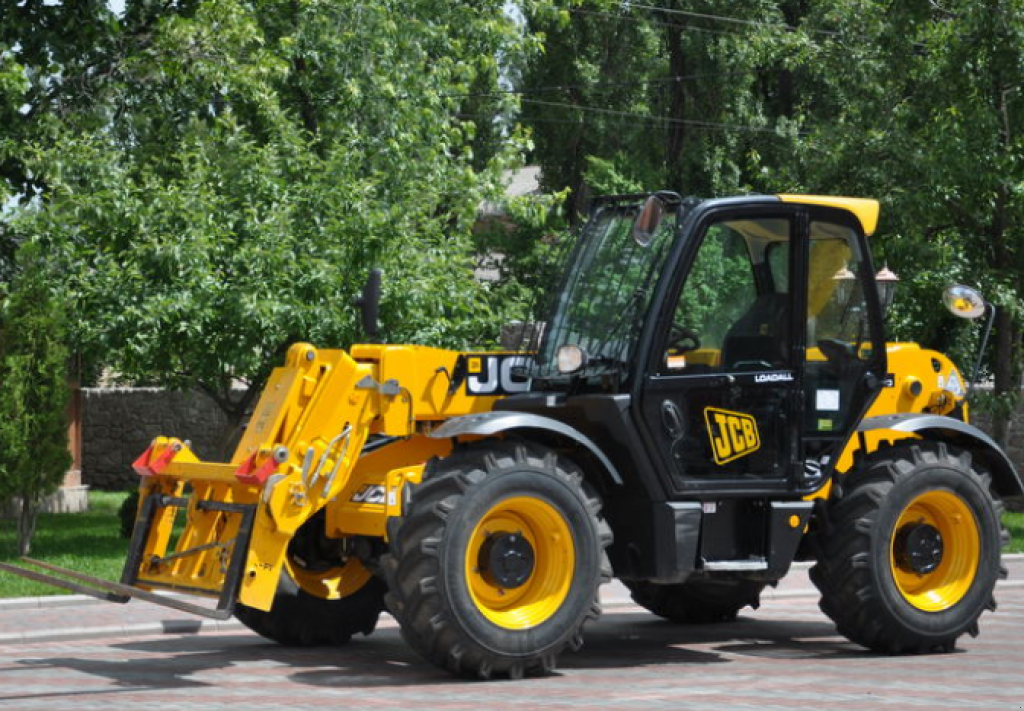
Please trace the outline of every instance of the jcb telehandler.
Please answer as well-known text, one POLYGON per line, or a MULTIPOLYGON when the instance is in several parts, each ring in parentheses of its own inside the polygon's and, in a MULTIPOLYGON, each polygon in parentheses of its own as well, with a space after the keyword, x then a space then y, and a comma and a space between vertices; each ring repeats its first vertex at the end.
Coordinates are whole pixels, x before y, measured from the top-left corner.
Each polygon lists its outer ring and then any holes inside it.
MULTIPOLYGON (((407 641, 428 660, 457 674, 486 678, 550 673, 562 651, 580 647, 584 625, 600 613, 598 586, 616 576, 629 587, 637 603, 665 618, 681 623, 728 620, 786 574, 794 560, 811 560, 823 610, 849 640, 886 653, 949 651, 964 632, 974 635, 1001 573, 1002 499, 1024 495, 1021 479, 1000 447, 967 421, 966 380, 948 358, 910 343, 885 343, 882 305, 866 239, 875 229, 880 206, 872 200, 780 195, 696 201, 662 193, 599 200, 567 264, 536 349, 513 353, 459 353, 407 345, 356 345, 347 352, 296 344, 270 378, 235 455, 226 463, 201 462, 181 439, 159 437, 134 465, 141 477, 140 508, 121 584, 59 570, 65 587, 122 601, 135 596, 214 617, 235 616, 261 635, 285 644, 344 643, 355 633, 370 634, 385 607, 396 618, 407 641), (154 593, 165 589, 216 598, 216 608, 154 593), (174 536, 174 517, 184 512, 184 531, 174 536)), ((986 304, 974 290, 957 286, 945 294, 954 313, 979 316, 986 304)), ((4 565, 52 583, 57 576, 4 565)))

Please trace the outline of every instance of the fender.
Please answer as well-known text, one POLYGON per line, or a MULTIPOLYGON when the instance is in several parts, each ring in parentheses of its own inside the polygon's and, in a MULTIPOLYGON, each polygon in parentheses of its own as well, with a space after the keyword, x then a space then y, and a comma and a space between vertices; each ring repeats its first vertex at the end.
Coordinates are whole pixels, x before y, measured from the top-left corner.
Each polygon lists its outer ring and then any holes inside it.
POLYGON ((968 423, 946 416, 917 413, 905 413, 864 418, 858 427, 858 432, 877 430, 890 430, 914 434, 950 442, 971 452, 982 460, 991 470, 994 487, 1001 497, 1024 497, 1024 485, 1012 462, 999 445, 980 429, 968 423))
POLYGON ((576 429, 558 420, 534 414, 509 411, 494 411, 490 412, 456 417, 448 420, 427 435, 432 438, 452 438, 465 435, 487 436, 517 430, 538 430, 558 435, 570 439, 588 450, 605 468, 611 479, 618 485, 623 485, 623 480, 614 465, 594 442, 576 429))

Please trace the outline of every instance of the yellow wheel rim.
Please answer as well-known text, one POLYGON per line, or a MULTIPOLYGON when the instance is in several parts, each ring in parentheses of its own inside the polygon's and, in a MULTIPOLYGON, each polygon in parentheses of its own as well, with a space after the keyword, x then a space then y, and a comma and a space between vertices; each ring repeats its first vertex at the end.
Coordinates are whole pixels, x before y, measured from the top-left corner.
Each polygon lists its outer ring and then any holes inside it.
POLYGON ((977 573, 980 555, 980 539, 977 520, 964 500, 950 491, 935 490, 919 495, 904 509, 896 523, 890 546, 890 562, 895 582, 904 598, 917 609, 929 612, 943 611, 957 604, 969 591, 977 573), (906 553, 900 550, 901 532, 911 531, 915 527, 927 531, 933 536, 935 531, 941 539, 941 554, 933 557, 934 568, 925 565, 926 570, 916 570, 908 563, 906 553))
POLYGON ((465 570, 470 594, 479 611, 491 622, 506 629, 519 630, 535 627, 550 618, 563 604, 570 590, 575 567, 575 547, 568 523, 553 506, 542 500, 529 497, 517 497, 500 501, 483 516, 471 534, 465 561, 465 570), (525 581, 514 587, 502 586, 488 570, 485 559, 488 541, 510 534, 525 540, 533 554, 533 564, 525 581))
POLYGON ((324 571, 309 571, 300 566, 288 555, 284 563, 287 571, 303 591, 318 598, 333 600, 344 598, 356 592, 364 586, 372 575, 357 558, 351 558, 342 566, 334 567, 324 571))

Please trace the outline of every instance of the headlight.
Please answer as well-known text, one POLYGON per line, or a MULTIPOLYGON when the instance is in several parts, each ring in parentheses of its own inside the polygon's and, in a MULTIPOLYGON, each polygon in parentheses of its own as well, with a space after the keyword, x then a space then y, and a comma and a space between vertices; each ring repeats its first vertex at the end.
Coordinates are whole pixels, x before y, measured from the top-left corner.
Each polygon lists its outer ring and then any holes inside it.
POLYGON ((558 372, 562 374, 570 374, 579 371, 586 363, 586 354, 579 346, 570 344, 560 346, 557 352, 556 359, 558 372))

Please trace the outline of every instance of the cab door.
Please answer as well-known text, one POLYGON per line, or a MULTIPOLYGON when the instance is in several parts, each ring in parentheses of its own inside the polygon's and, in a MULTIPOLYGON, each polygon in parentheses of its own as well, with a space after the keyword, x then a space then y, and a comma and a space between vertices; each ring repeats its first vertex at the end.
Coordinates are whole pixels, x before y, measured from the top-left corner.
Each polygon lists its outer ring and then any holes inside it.
POLYGON ((740 212, 706 222, 689 257, 683 257, 687 276, 663 306, 663 334, 654 339, 652 366, 643 383, 640 401, 641 419, 671 491, 730 488, 748 490, 787 488, 800 447, 802 401, 796 396, 798 379, 796 345, 802 343, 803 324, 793 317, 804 295, 793 291, 790 276, 794 271, 795 219, 793 210, 764 208, 759 212, 740 212))
POLYGON ((638 400, 641 425, 668 490, 680 493, 719 492, 810 491, 827 479, 854 427, 882 386, 886 358, 881 316, 864 234, 854 217, 845 211, 805 206, 740 210, 706 220, 678 262, 685 277, 667 291, 657 319, 660 331, 652 337, 647 374, 642 378, 638 400))

